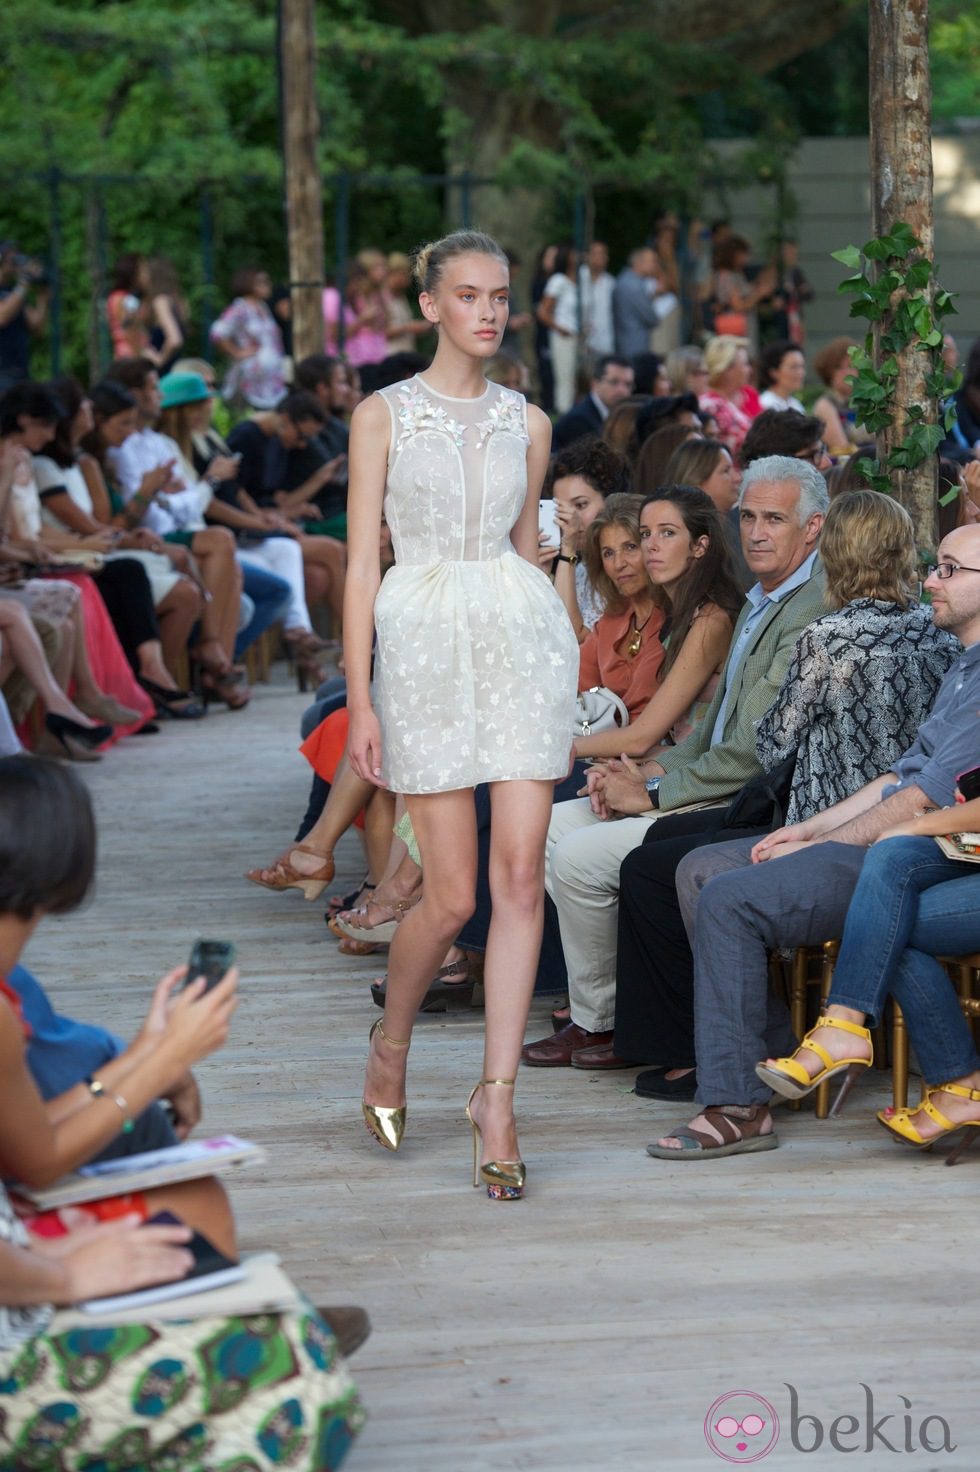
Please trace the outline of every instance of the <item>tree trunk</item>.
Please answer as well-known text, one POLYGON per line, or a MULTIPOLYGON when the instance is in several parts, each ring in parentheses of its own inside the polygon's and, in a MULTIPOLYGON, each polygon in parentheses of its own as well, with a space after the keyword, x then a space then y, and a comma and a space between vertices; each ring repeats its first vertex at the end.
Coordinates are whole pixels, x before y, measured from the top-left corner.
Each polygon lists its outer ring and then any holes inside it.
MULTIPOLYGON (((931 260, 934 252, 933 211, 933 178, 931 148, 931 91, 928 46, 928 0, 870 0, 869 70, 872 234, 883 237, 900 220, 907 223, 922 243, 922 254, 931 260)), ((907 408, 920 404, 930 422, 936 422, 939 407, 925 386, 931 358, 912 343, 898 357, 894 422, 878 435, 877 450, 881 464, 905 435, 907 408)), ((937 461, 933 455, 915 469, 891 471, 893 493, 912 516, 919 548, 927 552, 935 548, 937 529, 937 461)), ((887 317, 875 325, 876 360, 880 363, 879 341, 889 322, 887 317)))
POLYGON ((324 350, 324 328, 322 308, 324 261, 322 204, 318 157, 319 121, 315 92, 314 0, 279 0, 280 100, 294 360, 324 350))

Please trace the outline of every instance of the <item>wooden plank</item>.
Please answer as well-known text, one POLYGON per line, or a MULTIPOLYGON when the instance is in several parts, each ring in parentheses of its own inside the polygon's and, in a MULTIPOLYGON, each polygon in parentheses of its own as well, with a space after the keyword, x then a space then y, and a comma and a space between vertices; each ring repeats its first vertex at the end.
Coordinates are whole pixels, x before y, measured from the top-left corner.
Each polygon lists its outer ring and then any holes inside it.
MULTIPOLYGON (((208 1125, 260 1140, 271 1159, 233 1187, 243 1246, 274 1247, 315 1302, 363 1302, 375 1333, 353 1363, 371 1418, 350 1464, 354 1472, 644 1471, 699 1472, 723 1465, 705 1443, 702 1420, 717 1395, 747 1387, 771 1399, 785 1423, 773 1467, 797 1465, 785 1422, 792 1383, 804 1411, 824 1418, 863 1413, 862 1382, 872 1387, 877 1415, 905 1413, 898 1394, 912 1401, 915 1430, 927 1413, 947 1417, 958 1451, 907 1458, 909 1467, 975 1470, 980 1448, 980 1411, 972 1382, 974 1325, 966 1278, 974 1249, 978 1160, 969 1156, 957 1169, 889 1142, 872 1117, 887 1097, 887 1076, 876 1073, 853 1092, 843 1119, 818 1124, 810 1112, 777 1115, 782 1148, 768 1155, 678 1166, 649 1159, 643 1145, 688 1114, 688 1106, 644 1102, 628 1092, 633 1075, 526 1070, 520 1080, 521 1145, 530 1170, 526 1201, 495 1205, 469 1185, 470 1146, 462 1105, 481 1068, 481 1014, 421 1018, 412 1049, 407 1142, 395 1158, 374 1146, 360 1120, 359 1101, 367 1029, 376 1014, 367 990, 385 958, 341 958, 316 906, 246 885, 241 871, 282 851, 305 805, 308 772, 296 751, 303 698, 286 689, 280 665, 244 713, 223 712, 114 749, 99 767, 83 769, 101 822, 98 896, 83 913, 44 923, 26 956, 62 1009, 130 1033, 138 1026, 155 977, 186 956, 199 932, 234 938, 241 951, 244 999, 226 1050, 200 1068, 208 1125)), ((364 867, 356 838, 344 839, 335 890, 350 888, 364 867)), ((825 1445, 805 1458, 809 1468, 839 1468, 842 1458, 825 1445)), ((536 1001, 529 1036, 548 1031, 548 1003, 536 1001)), ((861 1465, 892 1466, 881 1448, 861 1465)))

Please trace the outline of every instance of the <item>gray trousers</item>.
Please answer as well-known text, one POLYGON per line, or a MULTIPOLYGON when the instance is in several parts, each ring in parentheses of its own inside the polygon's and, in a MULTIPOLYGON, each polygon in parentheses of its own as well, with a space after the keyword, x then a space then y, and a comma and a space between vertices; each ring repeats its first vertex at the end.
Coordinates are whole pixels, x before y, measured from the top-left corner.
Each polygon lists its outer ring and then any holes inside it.
POLYGON ((694 849, 677 867, 677 889, 682 913, 694 955, 694 1011, 699 1105, 767 1103, 772 1093, 756 1076, 754 1065, 768 1056, 784 1056, 796 1047, 786 1004, 771 995, 766 952, 776 948, 818 944, 840 936, 867 848, 829 842, 759 865, 751 865, 750 852, 758 838, 694 849))

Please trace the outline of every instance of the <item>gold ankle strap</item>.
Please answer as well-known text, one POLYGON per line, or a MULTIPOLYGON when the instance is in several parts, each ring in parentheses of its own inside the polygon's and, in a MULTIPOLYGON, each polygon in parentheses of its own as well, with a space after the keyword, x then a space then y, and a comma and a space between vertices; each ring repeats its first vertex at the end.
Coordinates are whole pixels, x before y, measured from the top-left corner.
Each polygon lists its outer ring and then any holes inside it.
POLYGON ((484 1086, 492 1085, 507 1086, 515 1086, 515 1079, 482 1079, 480 1083, 484 1086))
POLYGON ((392 1046, 403 1047, 408 1047, 411 1040, 397 1040, 388 1035, 385 1031, 382 1024, 382 1020, 380 1018, 375 1024, 375 1029, 385 1042, 392 1046))

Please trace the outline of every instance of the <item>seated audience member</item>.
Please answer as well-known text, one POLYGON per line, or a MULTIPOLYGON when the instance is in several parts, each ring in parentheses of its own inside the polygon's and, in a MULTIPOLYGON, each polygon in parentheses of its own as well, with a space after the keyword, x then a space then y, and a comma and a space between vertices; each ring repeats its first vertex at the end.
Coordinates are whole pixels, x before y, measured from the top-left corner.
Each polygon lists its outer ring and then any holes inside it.
POLYGON ((579 691, 602 687, 612 690, 624 701, 631 722, 647 704, 656 684, 665 651, 658 635, 665 619, 644 563, 639 514, 641 499, 631 494, 611 494, 587 530, 585 564, 590 584, 603 608, 603 613, 580 645, 579 691))
POLYGON ((156 534, 143 530, 126 533, 113 525, 109 497, 99 463, 81 447, 94 430, 94 404, 76 380, 64 375, 48 385, 62 409, 51 444, 34 457, 34 472, 41 502, 42 539, 58 552, 78 546, 104 550, 104 566, 92 574, 131 667, 138 678, 171 690, 177 689, 165 663, 164 630, 168 629, 174 653, 184 647, 201 605, 198 591, 189 580, 178 575, 166 556, 167 544, 156 534))
MULTIPOLYGON (((556 907, 569 979, 572 1021, 556 1035, 564 1048, 549 1066, 569 1066, 574 1052, 612 1043, 616 985, 616 948, 620 867, 660 814, 695 803, 724 802, 760 771, 755 748, 755 727, 778 691, 802 629, 825 611, 823 574, 817 559, 817 543, 828 503, 823 479, 810 465, 785 457, 771 457, 752 465, 743 478, 740 500, 743 546, 748 563, 759 579, 743 605, 721 681, 703 721, 685 741, 638 766, 629 761, 589 774, 590 798, 555 807, 549 832, 546 885, 556 907), (602 821, 616 813, 621 821, 602 821)), ((714 820, 709 814, 692 814, 684 821, 691 826, 691 847, 714 820)))
POLYGON ((675 391, 671 386, 663 359, 658 353, 646 352, 636 355, 632 360, 634 375, 634 394, 647 397, 670 397, 675 391))
POLYGON ((629 491, 629 474, 625 460, 600 439, 582 439, 552 458, 543 492, 545 499, 550 494, 556 503, 560 542, 556 554, 553 548, 542 546, 540 557, 545 570, 554 562, 554 581, 581 644, 600 617, 604 608, 590 582, 584 559, 587 531, 610 495, 629 491))
POLYGON ((798 413, 794 410, 780 410, 766 409, 754 420, 743 441, 740 458, 743 465, 748 466, 756 460, 771 455, 785 455, 808 461, 820 471, 825 473, 832 465, 821 435, 821 422, 817 417, 798 413))
MULTIPOLYGON (((775 1058, 793 1047, 786 1011, 768 995, 767 950, 816 944, 840 936, 871 844, 928 810, 948 807, 954 799, 957 774, 976 765, 977 708, 980 701, 980 587, 968 571, 980 557, 980 527, 962 527, 949 534, 939 548, 939 568, 926 579, 935 623, 958 637, 965 647, 944 678, 932 709, 911 746, 883 773, 837 804, 754 842, 752 838, 701 849, 682 860, 675 881, 688 934, 693 934, 698 1103, 732 1112, 742 1139, 770 1133, 770 1076, 760 1082, 754 1068, 761 1057, 775 1058)), ((888 967, 891 942, 900 941, 901 931, 888 920, 902 909, 899 899, 914 896, 916 881, 906 869, 910 882, 864 914, 875 927, 877 951, 864 957, 864 981, 882 961, 888 967)), ((958 826, 954 814, 931 814, 946 829, 958 826)), ((849 947, 844 974, 853 978, 853 952, 849 947)), ((670 1149, 676 1137, 664 1137, 659 1146, 670 1149)), ((927 1004, 934 1015, 941 1004, 938 997, 927 1004)), ((879 873, 877 852, 871 876, 879 873)), ((875 1011, 875 1004, 851 1010, 875 1011)), ((947 1035, 955 1050, 955 1032, 947 1035)), ((701 1132, 701 1117, 692 1123, 701 1132)))
MULTIPOLYGON (((856 791, 911 746, 935 699, 940 683, 959 649, 956 640, 938 627, 917 600, 914 532, 906 512, 890 498, 867 490, 840 497, 831 506, 820 542, 832 612, 804 629, 777 699, 757 727, 757 750, 762 768, 771 773, 783 761, 793 769, 784 811, 789 822, 798 822, 856 791)), ((669 844, 653 842, 647 853, 629 858, 621 875, 619 981, 616 1010, 616 1038, 626 1057, 657 1057, 670 1075, 640 1075, 637 1086, 643 1095, 674 1096, 681 1085, 693 1089, 694 1040, 691 1007, 691 956, 680 926, 675 897, 672 901, 669 844)))
POLYGON ((315 396, 302 390, 287 395, 275 409, 258 414, 237 424, 229 433, 228 444, 232 453, 240 456, 238 476, 241 486, 261 508, 280 509, 285 514, 293 514, 314 504, 316 495, 330 481, 326 463, 304 484, 287 493, 284 486, 289 476, 289 454, 304 449, 326 424, 326 416, 315 396))
POLYGON ((299 361, 295 366, 294 381, 296 390, 312 394, 317 400, 325 416, 324 422, 314 437, 313 445, 321 454, 325 462, 334 462, 334 468, 328 481, 318 496, 317 503, 323 516, 345 512, 348 480, 347 460, 351 390, 347 366, 340 359, 323 354, 313 354, 299 361))
POLYGON ((527 367, 520 358, 510 351, 502 350, 488 363, 485 372, 488 380, 512 391, 522 393, 527 397, 531 395, 530 377, 527 367))
POLYGON ((638 447, 635 438, 637 417, 642 409, 651 402, 650 396, 639 396, 635 394, 616 406, 610 413, 603 426, 601 439, 616 453, 625 456, 632 469, 638 447))
MULTIPOLYGON (((847 492, 865 489, 867 484, 857 465, 858 456, 849 456, 839 463, 834 465, 825 472, 829 496, 832 501, 837 497, 847 492)), ((941 526, 941 535, 947 530, 941 526)))
MULTIPOLYGON (((980 461, 970 460, 962 463, 942 457, 939 461, 938 491, 939 495, 938 520, 940 540, 957 526, 972 524, 980 521, 980 461)), ((853 464, 853 458, 846 463, 853 464)))
POLYGON ((790 1058, 769 1059, 756 1066, 757 1079, 788 1098, 800 1099, 825 1079, 847 1074, 834 1108, 839 1111, 853 1078, 874 1061, 870 1028, 883 1022, 888 995, 899 1005, 927 1086, 925 1098, 917 1107, 879 1110, 876 1118, 902 1142, 924 1149, 962 1129, 961 1141, 946 1159, 951 1165, 969 1145, 980 1122, 980 1060, 971 1028, 946 971, 936 958, 944 954, 965 955, 980 949, 980 914, 974 865, 946 857, 933 836, 975 831, 980 824, 980 799, 953 808, 929 811, 884 831, 868 851, 849 906, 829 996, 820 1018, 790 1058))
MULTIPOLYGON (((193 1263, 186 1246, 196 1228, 227 1256, 237 1257, 233 1216, 220 1184, 207 1178, 67 1210, 17 1217, 6 1192, 0 1188, 0 1370, 0 1458, 23 1464, 49 1460, 52 1425, 72 1424, 71 1455, 77 1466, 118 1460, 121 1435, 127 1439, 127 1461, 183 1463, 190 1440, 217 1463, 252 1455, 257 1433, 280 1408, 262 1368, 271 1353, 281 1361, 280 1394, 288 1398, 291 1426, 298 1419, 322 1440, 324 1466, 336 1466, 361 1423, 360 1405, 326 1322, 309 1308, 253 1319, 204 1318, 128 1330, 100 1321, 98 1351, 104 1358, 97 1385, 83 1370, 90 1347, 63 1334, 51 1340, 53 1308, 182 1278, 193 1263), (164 1407, 136 1394, 147 1364, 133 1361, 131 1336, 152 1338, 156 1366, 161 1355, 190 1388, 164 1407), (194 1385, 201 1355, 233 1356, 239 1376, 232 1414, 194 1385), (147 1224, 162 1209, 177 1216, 176 1224, 147 1224), (254 1340, 264 1351, 254 1363, 246 1348, 254 1340)), ((208 993, 199 978, 177 994, 182 967, 159 984, 139 1070, 125 1055, 102 1064, 98 1074, 45 1105, 25 1065, 25 1022, 6 983, 0 990, 0 1167, 5 1177, 41 1187, 89 1158, 191 1063, 223 1046, 236 1001, 237 970, 208 993)), ((84 788, 52 764, 14 756, 0 764, 0 872, 0 932, 7 971, 46 915, 70 912, 86 897, 94 875, 95 839, 91 805, 84 788)))
POLYGON ((855 423, 855 416, 849 405, 855 374, 849 350, 857 345, 854 339, 842 336, 832 340, 816 354, 813 360, 814 371, 826 387, 813 406, 813 413, 822 423, 822 436, 831 454, 845 453, 872 438, 855 423))
POLYGON ((606 354, 597 361, 588 394, 558 419, 554 426, 552 439, 554 450, 562 450, 581 438, 601 435, 604 423, 613 409, 633 394, 634 376, 632 365, 625 359, 606 354))
POLYGON ((678 448, 692 439, 701 439, 700 431, 687 424, 670 423, 654 431, 643 443, 636 460, 634 483, 637 494, 650 495, 662 486, 677 483, 669 481, 666 475, 666 468, 678 448))
POLYGON ((734 575, 743 593, 756 581, 743 557, 737 508, 739 476, 729 451, 719 440, 712 438, 689 438, 677 448, 665 468, 663 484, 691 486, 702 490, 711 498, 722 517, 734 575))
POLYGON ((677 394, 690 393, 700 396, 707 387, 708 370, 705 363, 702 349, 694 345, 683 345, 672 350, 667 357, 665 367, 670 387, 669 392, 677 394))
POLYGON ((700 394, 699 403, 701 411, 714 415, 719 427, 718 436, 736 459, 740 461, 742 443, 755 416, 746 402, 745 393, 750 381, 751 371, 748 339, 734 336, 718 336, 709 339, 704 350, 705 363, 708 370, 708 387, 700 394))
POLYGON ((205 696, 220 699, 232 709, 247 705, 251 693, 236 681, 232 661, 239 622, 242 575, 236 563, 234 538, 224 527, 204 527, 203 510, 210 497, 210 488, 198 481, 190 482, 179 466, 180 452, 174 442, 155 429, 161 411, 161 392, 157 369, 146 359, 138 358, 109 365, 108 381, 128 389, 136 403, 139 425, 118 448, 107 447, 105 462, 123 501, 119 516, 129 530, 141 525, 167 540, 189 548, 196 562, 208 597, 199 614, 200 638, 191 653, 201 669, 201 681, 205 696), (151 472, 168 473, 162 484, 151 472))
POLYGON ((56 679, 49 661, 56 660, 60 641, 58 629, 51 621, 38 614, 33 621, 26 607, 6 595, 7 589, 0 592, 0 683, 6 712, 8 701, 13 720, 23 720, 29 712, 36 697, 44 708, 44 734, 39 742, 39 750, 81 761, 96 761, 100 759, 97 748, 108 740, 112 733, 111 727, 92 720, 69 698, 56 679), (16 684, 12 678, 16 671, 21 678, 16 684))
POLYGON ((274 612, 283 620, 283 643, 305 678, 320 684, 323 675, 315 655, 326 645, 314 632, 307 605, 303 567, 309 567, 314 588, 331 585, 338 554, 341 564, 341 591, 343 580, 343 546, 326 538, 304 535, 299 526, 277 510, 260 508, 239 485, 238 465, 226 446, 216 454, 208 455, 216 440, 211 430, 206 453, 202 457, 194 440, 208 434, 213 400, 203 379, 194 373, 168 375, 161 383, 163 399, 162 430, 179 447, 185 474, 200 476, 214 491, 204 515, 209 523, 226 526, 237 536, 239 561, 244 567, 256 566, 284 581, 284 603, 274 612))
MULTIPOLYGON (((705 495, 692 487, 671 485, 645 498, 640 509, 639 540, 657 608, 668 632, 660 634, 664 654, 660 661, 652 697, 642 709, 631 713, 631 724, 623 730, 609 730, 575 738, 575 756, 590 760, 645 756, 663 744, 677 744, 690 734, 710 704, 728 652, 733 629, 743 598, 731 571, 724 534, 716 509, 705 495)), ((601 635, 604 623, 619 623, 608 610, 592 635, 601 635)), ((588 685, 584 646, 581 686, 588 685)), ((590 550, 595 532, 590 532, 590 550)))
POLYGON ((799 413, 806 413, 798 395, 806 380, 806 361, 802 350, 797 344, 787 340, 771 343, 762 350, 759 359, 760 402, 763 409, 780 411, 793 410, 799 413))

